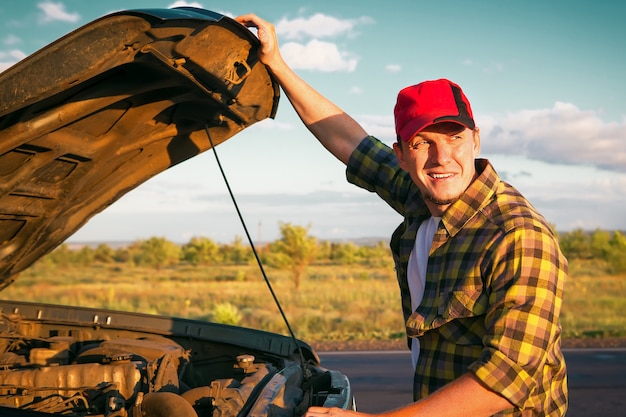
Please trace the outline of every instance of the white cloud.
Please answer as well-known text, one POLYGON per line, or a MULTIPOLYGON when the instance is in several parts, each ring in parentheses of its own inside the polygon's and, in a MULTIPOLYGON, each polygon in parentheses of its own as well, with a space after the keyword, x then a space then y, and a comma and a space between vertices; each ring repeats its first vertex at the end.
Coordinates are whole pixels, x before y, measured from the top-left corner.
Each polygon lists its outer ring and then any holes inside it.
POLYGON ((178 0, 166 7, 168 8, 181 7, 191 7, 202 8, 204 7, 201 3, 197 2, 191 2, 180 0, 178 0))
POLYGON ((278 121, 274 119, 268 118, 255 123, 255 126, 259 128, 269 130, 273 130, 288 131, 293 129, 294 127, 292 124, 278 121))
POLYGON ((2 72, 11 67, 15 63, 7 62, 0 61, 0 72, 2 72))
POLYGON ((487 74, 501 73, 505 70, 505 66, 503 63, 497 62, 493 62, 488 65, 484 67, 483 68, 483 72, 487 74))
POLYGON ((14 49, 16 50, 4 51, 0 51, 0 71, 4 71, 19 61, 23 59, 27 56, 25 53, 20 50, 14 49))
MULTIPOLYGON (((570 230, 576 228, 591 230, 598 228, 609 230, 624 229, 623 209, 626 205, 626 175, 617 173, 610 175, 605 175, 590 168, 582 168, 586 175, 572 174, 574 178, 582 177, 577 181, 567 180, 553 181, 549 178, 539 178, 520 184, 517 181, 514 185, 520 189, 543 214, 549 221, 557 225, 558 230, 570 230)), ((554 172, 555 168, 551 168, 550 172, 554 172)))
POLYGON ((296 70, 313 70, 325 72, 333 72, 337 71, 352 72, 356 69, 358 58, 351 53, 345 51, 335 43, 320 40, 320 39, 341 36, 350 38, 358 35, 356 28, 360 25, 374 23, 373 19, 366 17, 351 19, 342 19, 318 13, 306 18, 302 17, 293 19, 282 18, 275 26, 277 35, 292 42, 281 43, 281 51, 286 61, 296 70), (311 39, 305 43, 306 38, 311 39))
POLYGON ((281 52, 285 60, 293 69, 298 70, 306 69, 327 72, 343 71, 346 72, 353 72, 356 68, 358 60, 347 52, 341 52, 335 44, 314 39, 304 45, 293 42, 288 42, 281 47, 281 52))
POLYGON ((18 37, 12 34, 8 34, 4 39, 3 42, 5 45, 12 46, 18 44, 22 42, 21 38, 18 37))
POLYGON ((502 117, 487 117, 479 122, 483 138, 482 145, 484 153, 519 155, 550 163, 574 165, 588 165, 615 171, 626 172, 626 118, 620 123, 605 123, 598 115, 599 111, 581 110, 573 104, 558 102, 552 108, 533 110, 526 110, 508 114, 502 117))
POLYGON ((277 35, 281 36, 287 39, 301 39, 305 37, 321 38, 326 37, 333 37, 345 34, 354 35, 354 30, 357 25, 373 23, 372 19, 367 17, 363 17, 356 19, 340 19, 319 13, 317 13, 308 18, 298 18, 291 20, 284 18, 279 21, 275 26, 277 35))
POLYGON ((364 129, 371 135, 388 144, 389 144, 396 140, 394 120, 392 115, 381 116, 379 115, 359 115, 354 117, 364 129))
POLYGON ((65 5, 62 3, 57 3, 50 1, 46 1, 37 4, 37 7, 43 12, 43 16, 41 18, 41 22, 45 23, 53 21, 61 21, 75 23, 80 19, 80 15, 77 13, 70 13, 65 10, 65 5))
POLYGON ((16 62, 26 57, 26 54, 20 50, 14 49, 15 50, 5 51, 0 51, 0 60, 11 60, 15 62, 16 62))
POLYGON ((401 65, 393 64, 389 64, 385 66, 385 70, 390 73, 397 73, 401 71, 402 70, 402 66, 401 65))

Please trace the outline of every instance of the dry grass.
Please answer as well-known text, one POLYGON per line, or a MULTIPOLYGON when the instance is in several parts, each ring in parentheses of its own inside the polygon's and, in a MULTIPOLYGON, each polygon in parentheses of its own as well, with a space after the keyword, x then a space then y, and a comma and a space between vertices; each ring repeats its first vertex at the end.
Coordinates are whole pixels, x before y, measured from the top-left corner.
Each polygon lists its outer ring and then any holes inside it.
MULTIPOLYGON (((84 268, 56 268, 34 265, 13 284, 2 292, 1 298, 141 312, 223 322, 287 334, 286 327, 257 266, 179 267, 159 270, 98 264, 84 268)), ((386 267, 377 268, 352 266, 315 266, 308 269, 297 292, 287 271, 266 269, 271 283, 296 335, 308 341, 395 340, 405 338, 397 285, 393 270, 386 267)), ((626 308, 626 276, 578 275, 569 278, 563 307, 562 320, 565 338, 614 337, 626 337, 626 315, 621 314, 626 308)))
POLYGON ((626 317, 623 313, 626 309, 626 275, 605 276, 571 276, 566 286, 566 292, 561 319, 565 336, 570 338, 593 337, 626 337, 626 317))
MULTIPOLYGON (((286 334, 287 329, 259 270, 256 266, 180 267, 157 271, 149 268, 121 268, 108 265, 96 265, 86 268, 31 268, 2 293, 2 298, 70 305, 96 307, 225 322, 232 322, 232 315, 240 318, 236 324, 286 334), (224 313, 230 318, 224 320, 224 313)), ((266 270, 271 284, 297 336, 309 340, 355 340, 400 338, 404 335, 396 281, 392 270, 371 268, 327 266, 317 266, 309 268, 297 292, 287 271, 266 270)))

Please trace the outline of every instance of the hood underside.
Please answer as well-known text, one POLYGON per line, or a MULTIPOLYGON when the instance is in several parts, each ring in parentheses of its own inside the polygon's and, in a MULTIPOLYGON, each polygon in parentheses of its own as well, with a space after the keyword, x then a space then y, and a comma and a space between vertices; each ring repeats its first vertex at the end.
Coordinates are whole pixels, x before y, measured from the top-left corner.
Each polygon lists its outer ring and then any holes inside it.
POLYGON ((279 97, 279 88, 265 67, 257 59, 258 40, 246 28, 229 18, 200 9, 173 9, 128 11, 108 15, 82 27, 44 48, 0 74, 0 289, 11 283, 17 274, 68 238, 93 216, 151 177, 224 141, 254 123, 275 115, 279 97))

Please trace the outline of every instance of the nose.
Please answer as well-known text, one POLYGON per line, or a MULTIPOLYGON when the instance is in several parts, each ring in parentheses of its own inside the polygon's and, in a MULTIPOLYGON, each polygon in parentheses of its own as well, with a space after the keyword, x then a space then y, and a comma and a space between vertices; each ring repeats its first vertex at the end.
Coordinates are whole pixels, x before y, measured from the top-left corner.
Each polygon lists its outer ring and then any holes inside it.
POLYGON ((430 145, 429 150, 430 153, 429 158, 431 162, 440 165, 444 165, 451 160, 451 146, 444 142, 435 142, 430 145))

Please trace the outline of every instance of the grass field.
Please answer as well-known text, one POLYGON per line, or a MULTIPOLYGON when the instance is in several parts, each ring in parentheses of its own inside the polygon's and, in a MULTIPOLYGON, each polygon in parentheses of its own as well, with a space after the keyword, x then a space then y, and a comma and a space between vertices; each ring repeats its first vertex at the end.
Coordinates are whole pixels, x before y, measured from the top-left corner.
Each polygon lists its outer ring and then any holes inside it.
MULTIPOLYGON (((123 310, 215 321, 287 334, 286 327, 257 266, 180 267, 157 270, 151 268, 121 267, 110 264, 97 264, 89 267, 75 267, 57 268, 36 265, 23 273, 15 283, 2 291, 1 298, 123 310)), ((393 270, 387 267, 376 268, 352 266, 309 266, 297 292, 287 271, 266 269, 270 281, 297 337, 310 341, 395 340, 404 338, 404 329, 399 300, 399 294, 393 270)), ((620 313, 626 310, 626 275, 615 276, 588 274, 581 267, 570 265, 574 272, 566 284, 566 292, 561 319, 565 338, 626 337, 626 315, 620 313)))

